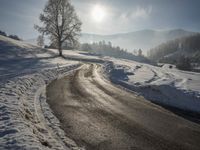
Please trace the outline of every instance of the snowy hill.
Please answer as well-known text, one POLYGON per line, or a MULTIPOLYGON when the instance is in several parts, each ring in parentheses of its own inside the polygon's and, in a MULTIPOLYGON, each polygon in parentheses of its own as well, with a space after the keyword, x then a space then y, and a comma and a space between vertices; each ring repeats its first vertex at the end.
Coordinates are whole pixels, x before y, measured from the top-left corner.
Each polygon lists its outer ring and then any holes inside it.
POLYGON ((58 56, 58 51, 54 49, 43 49, 39 47, 27 43, 23 41, 19 41, 8 38, 9 37, 0 36, 0 81, 2 81, 6 78, 10 78, 16 76, 20 74, 25 74, 40 70, 44 68, 51 68, 65 65, 75 64, 79 63, 80 60, 85 61, 90 61, 94 62, 99 61, 99 58, 89 55, 85 52, 77 51, 75 52, 71 50, 64 50, 63 53, 66 58, 66 59, 59 57, 58 56))
POLYGON ((54 54, 44 49, 38 47, 34 45, 27 43, 23 41, 20 41, 16 40, 3 36, 0 35, 0 52, 1 56, 0 60, 16 59, 27 58, 33 58, 42 57, 43 54, 43 57, 51 56, 54 54))
POLYGON ((43 60, 56 56, 54 55, 56 54, 49 51, 30 44, 28 44, 22 41, 19 41, 8 38, 9 37, 0 36, 0 61, 1 67, 0 71, 1 77, 2 78, 8 74, 19 72, 23 72, 25 70, 30 70, 37 67, 41 68, 42 65, 44 65, 43 60))

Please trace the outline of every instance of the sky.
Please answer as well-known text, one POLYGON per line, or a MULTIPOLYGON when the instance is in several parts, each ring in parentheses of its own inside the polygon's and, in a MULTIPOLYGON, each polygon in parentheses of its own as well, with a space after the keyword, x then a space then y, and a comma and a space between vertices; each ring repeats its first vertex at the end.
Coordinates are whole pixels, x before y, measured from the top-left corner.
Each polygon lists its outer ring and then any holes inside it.
MULTIPOLYGON (((200 32, 200 0, 71 0, 72 5, 73 4, 78 15, 83 24, 82 27, 82 32, 87 33, 101 34, 105 35, 125 32, 129 32, 146 29, 165 30, 180 28, 187 30, 200 32)), ((42 11, 44 7, 47 0, 0 0, 0 30, 6 31, 9 34, 15 34, 19 36, 23 39, 29 39, 37 37, 38 35, 37 31, 33 28, 34 24, 39 24, 39 15, 42 11)))

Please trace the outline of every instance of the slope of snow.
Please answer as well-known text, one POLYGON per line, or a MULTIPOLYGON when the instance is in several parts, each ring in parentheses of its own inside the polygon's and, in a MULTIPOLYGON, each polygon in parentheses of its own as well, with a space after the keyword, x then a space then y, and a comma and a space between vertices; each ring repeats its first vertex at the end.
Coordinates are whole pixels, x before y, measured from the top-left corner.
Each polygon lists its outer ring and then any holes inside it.
POLYGON ((69 64, 76 64, 80 62, 81 61, 87 61, 98 62, 100 61, 98 57, 89 55, 85 52, 65 50, 63 52, 66 57, 66 59, 59 57, 58 56, 58 52, 57 50, 49 49, 43 49, 39 47, 20 41, 15 40, 2 36, 0 36, 0 81, 1 83, 7 79, 17 76, 23 75, 25 74, 29 74, 36 71, 41 70, 45 68, 49 68, 56 67, 69 64))
MULTIPOLYGON (((76 53, 77 57, 69 60, 57 56, 57 51, 42 49, 36 46, 30 45, 23 42, 14 40, 1 36, 0 37, 0 108, 0 149, 39 149, 43 150, 48 149, 67 149, 74 150, 83 149, 78 147, 74 141, 68 138, 60 127, 60 123, 54 115, 46 102, 46 85, 52 81, 66 75, 66 74, 80 66, 79 60, 82 59, 91 60, 85 55, 76 53)), ((96 57, 95 60, 99 60, 96 57)))
POLYGON ((75 142, 66 137, 64 131, 60 129, 60 125, 58 120, 54 116, 48 106, 46 102, 45 93, 46 85, 53 80, 63 76, 71 70, 73 70, 80 65, 70 65, 68 66, 59 68, 51 69, 46 69, 34 74, 17 77, 11 80, 7 81, 6 85, 0 88, 0 108, 1 112, 0 127, 0 149, 39 149, 43 150, 48 149, 79 149, 75 142))
POLYGON ((113 63, 108 64, 107 69, 109 73, 110 77, 113 82, 123 86, 138 93, 142 95, 147 99, 159 104, 175 107, 186 110, 191 111, 200 112, 200 73, 191 72, 183 71, 178 70, 175 68, 170 69, 169 65, 164 65, 162 68, 136 62, 132 61, 112 59, 113 63), (119 78, 119 74, 120 76, 122 78, 119 78))

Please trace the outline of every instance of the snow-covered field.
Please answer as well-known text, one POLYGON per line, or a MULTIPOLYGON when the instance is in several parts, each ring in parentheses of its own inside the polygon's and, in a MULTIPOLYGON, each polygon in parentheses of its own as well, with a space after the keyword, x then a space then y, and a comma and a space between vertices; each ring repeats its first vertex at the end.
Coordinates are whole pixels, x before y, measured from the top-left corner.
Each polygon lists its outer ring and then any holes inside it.
POLYGON ((175 107, 186 110, 191 111, 200 112, 200 73, 190 72, 177 70, 175 67, 170 68, 171 65, 167 64, 161 67, 156 67, 151 65, 139 63, 131 61, 125 60, 112 59, 113 63, 108 64, 107 70, 109 71, 110 77, 113 82, 123 86, 138 93, 143 96, 147 99, 159 104, 175 107))
POLYGON ((60 123, 54 115, 46 102, 46 85, 54 80, 64 76, 71 71, 79 67, 80 65, 79 61, 70 60, 66 60, 62 58, 56 57, 56 52, 47 50, 15 40, 0 36, 0 107, 0 149, 42 149, 40 150, 49 149, 80 149, 73 140, 68 138, 60 127, 60 123))
POLYGON ((29 74, 43 69, 44 68, 52 68, 59 67, 64 65, 75 64, 79 63, 81 61, 86 61, 97 62, 101 61, 98 57, 89 55, 88 54, 84 52, 76 51, 76 52, 68 50, 63 52, 65 57, 67 58, 67 60, 62 58, 58 57, 58 53, 57 50, 49 49, 50 50, 44 49, 42 49, 38 47, 21 41, 17 41, 0 35, 0 77, 1 85, 6 79, 27 74, 29 74))
POLYGON ((20 41, 16 41, 2 36, 0 36, 0 149, 80 149, 73 140, 69 139, 61 129, 59 122, 53 114, 47 104, 45 94, 45 88, 47 84, 56 79, 64 76, 75 69, 80 66, 80 63, 88 62, 97 63, 103 63, 113 82, 134 91, 143 96, 147 99, 162 104, 177 107, 183 109, 200 112, 200 73, 188 72, 180 71, 174 68, 170 69, 168 65, 164 65, 162 68, 126 60, 121 60, 107 57, 101 58, 97 56, 91 55, 85 52, 77 51, 64 51, 64 58, 57 57, 57 50, 52 50, 42 49, 37 47, 20 41))

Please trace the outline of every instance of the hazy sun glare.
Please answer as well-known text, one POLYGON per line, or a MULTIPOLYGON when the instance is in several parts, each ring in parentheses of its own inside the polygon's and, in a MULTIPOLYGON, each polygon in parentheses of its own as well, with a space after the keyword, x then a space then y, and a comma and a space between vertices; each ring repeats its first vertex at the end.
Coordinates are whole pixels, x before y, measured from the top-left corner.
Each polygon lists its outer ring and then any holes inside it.
POLYGON ((94 20, 94 21, 98 22, 102 22, 104 19, 106 14, 105 10, 102 6, 98 5, 95 5, 97 6, 93 6, 95 7, 93 8, 91 13, 92 17, 94 20))

